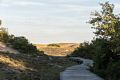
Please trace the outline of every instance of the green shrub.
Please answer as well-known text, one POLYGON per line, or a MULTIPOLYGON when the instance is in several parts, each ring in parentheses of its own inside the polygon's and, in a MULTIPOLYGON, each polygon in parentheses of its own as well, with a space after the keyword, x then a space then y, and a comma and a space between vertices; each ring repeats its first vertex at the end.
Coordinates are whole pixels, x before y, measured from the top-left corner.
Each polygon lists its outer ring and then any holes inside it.
POLYGON ((94 47, 92 46, 93 45, 87 42, 83 42, 85 43, 81 43, 80 46, 81 47, 78 47, 75 51, 74 50, 70 56, 79 57, 88 58, 92 59, 93 57, 94 52, 93 51, 94 47))
POLYGON ((107 75, 106 79, 109 80, 120 80, 120 60, 117 62, 113 62, 109 64, 106 72, 106 77, 107 75))
POLYGON ((9 37, 8 44, 9 42, 11 46, 12 44, 12 47, 22 53, 29 54, 34 54, 41 53, 41 52, 37 50, 36 46, 35 46, 31 43, 29 43, 29 42, 26 38, 22 36, 18 37, 13 36, 15 35, 10 35, 9 37))
POLYGON ((47 46, 59 47, 61 46, 57 44, 48 44, 47 46))

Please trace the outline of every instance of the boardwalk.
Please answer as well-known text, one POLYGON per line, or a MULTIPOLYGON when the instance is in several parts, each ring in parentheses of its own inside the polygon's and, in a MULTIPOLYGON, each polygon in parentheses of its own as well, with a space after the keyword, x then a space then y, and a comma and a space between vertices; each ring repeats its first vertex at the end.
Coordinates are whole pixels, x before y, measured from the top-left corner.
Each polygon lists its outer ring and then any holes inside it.
MULTIPOLYGON (((61 72, 60 76, 60 80, 104 80, 102 79, 88 70, 86 69, 89 69, 88 65, 92 65, 93 61, 92 63, 92 60, 91 60, 80 58, 83 62, 81 65, 76 65, 68 68, 63 72, 61 72)), ((76 58, 75 57, 75 59, 76 59, 76 58)), ((78 58, 77 57, 77 59, 78 59, 78 58)))

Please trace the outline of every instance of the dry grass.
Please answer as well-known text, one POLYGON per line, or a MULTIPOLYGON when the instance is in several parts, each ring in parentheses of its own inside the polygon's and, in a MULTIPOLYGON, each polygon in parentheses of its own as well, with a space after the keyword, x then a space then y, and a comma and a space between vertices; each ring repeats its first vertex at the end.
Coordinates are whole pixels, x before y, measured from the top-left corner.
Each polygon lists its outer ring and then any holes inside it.
POLYGON ((70 61, 66 58, 63 58, 53 57, 50 59, 46 56, 39 57, 39 58, 36 56, 21 54, 17 54, 5 53, 1 53, 0 51, 0 80, 58 80, 59 78, 59 73, 65 69, 66 67, 76 64, 76 63, 70 61))
POLYGON ((22 61, 18 61, 7 56, 4 56, 0 55, 0 63, 6 64, 10 67, 17 69, 25 70, 26 68, 23 62, 22 61))
POLYGON ((26 63, 21 60, 17 60, 9 57, 10 56, 3 55, 5 56, 1 55, 0 56, 0 62, 1 64, 5 64, 6 65, 12 69, 19 70, 25 70, 23 71, 28 70, 34 70, 31 68, 26 66, 25 64, 26 63))
POLYGON ((47 45, 49 44, 36 44, 37 48, 45 52, 45 54, 49 55, 50 56, 65 56, 71 54, 71 52, 73 52, 78 46, 79 48, 79 44, 73 43, 58 43, 57 45, 61 46, 60 47, 50 46, 47 45))

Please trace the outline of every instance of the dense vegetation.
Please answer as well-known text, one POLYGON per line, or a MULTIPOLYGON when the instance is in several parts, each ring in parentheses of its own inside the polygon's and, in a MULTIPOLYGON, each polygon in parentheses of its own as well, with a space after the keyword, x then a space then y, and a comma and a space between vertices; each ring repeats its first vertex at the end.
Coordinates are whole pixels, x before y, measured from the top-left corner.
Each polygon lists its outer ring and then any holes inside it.
POLYGON ((93 72, 94 72, 101 76, 105 78, 105 80, 120 80, 120 17, 119 15, 115 15, 113 11, 114 10, 114 6, 113 4, 109 4, 109 2, 107 2, 103 4, 99 4, 102 6, 102 11, 100 12, 96 12, 98 11, 93 12, 92 15, 93 16, 89 22, 89 23, 93 25, 93 27, 91 28, 95 29, 95 32, 94 32, 96 36, 91 42, 92 43, 85 43, 81 44, 79 48, 75 50, 72 54, 72 56, 78 56, 88 58, 92 58, 94 62, 94 64, 92 68, 93 72))
POLYGON ((94 47, 88 42, 83 42, 85 43, 81 43, 80 46, 73 51, 72 54, 71 54, 67 56, 72 56, 76 57, 79 56, 80 57, 92 59, 93 55, 94 55, 93 50, 94 47))

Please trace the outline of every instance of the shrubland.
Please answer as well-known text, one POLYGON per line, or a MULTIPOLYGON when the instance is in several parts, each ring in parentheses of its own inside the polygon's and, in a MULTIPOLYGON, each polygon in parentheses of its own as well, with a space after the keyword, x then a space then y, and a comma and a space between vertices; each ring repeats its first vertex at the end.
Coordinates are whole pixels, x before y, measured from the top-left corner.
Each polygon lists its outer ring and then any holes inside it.
POLYGON ((0 80, 59 80, 59 76, 60 72, 64 70, 65 68, 70 66, 74 64, 77 64, 75 63, 70 61, 66 58, 53 57, 49 58, 48 56, 43 56, 39 57, 26 54, 16 54, 5 52, 7 53, 1 52, 0 53, 0 80))

